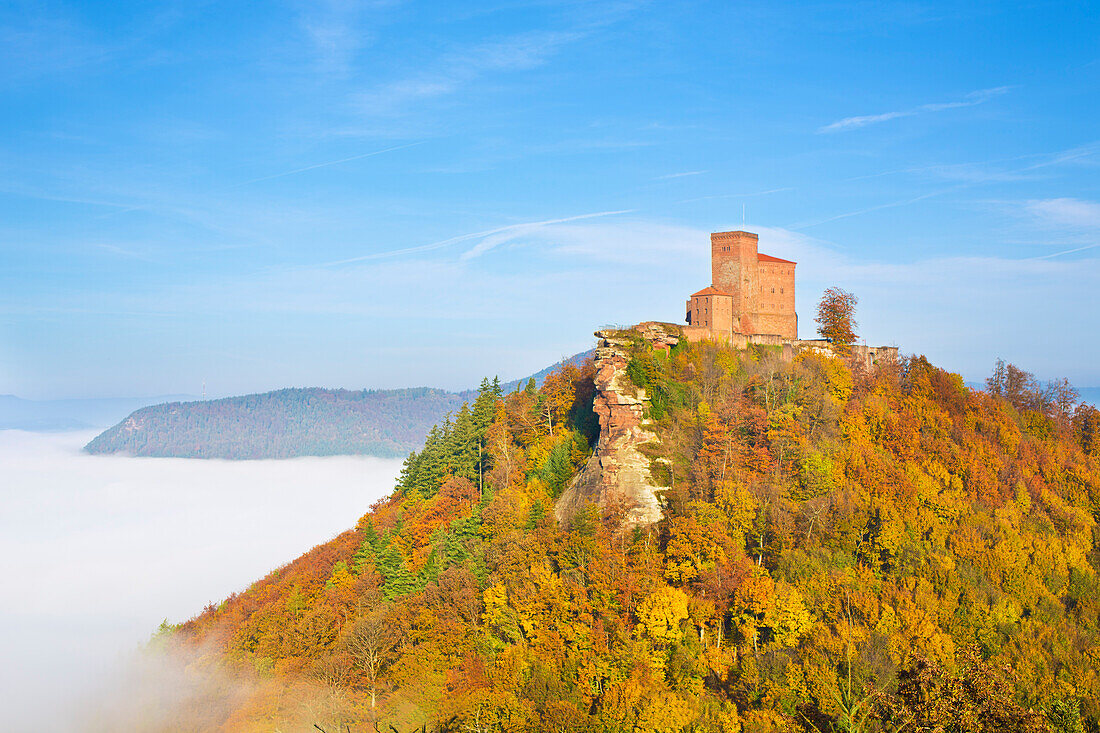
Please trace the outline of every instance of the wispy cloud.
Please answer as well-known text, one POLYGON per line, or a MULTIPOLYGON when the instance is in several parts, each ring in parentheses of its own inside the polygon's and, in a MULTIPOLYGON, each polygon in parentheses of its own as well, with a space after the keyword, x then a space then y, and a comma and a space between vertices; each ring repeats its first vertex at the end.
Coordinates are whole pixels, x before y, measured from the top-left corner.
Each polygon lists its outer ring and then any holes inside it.
POLYGON ((117 53, 117 49, 97 42, 90 31, 79 23, 75 14, 66 13, 61 7, 39 8, 27 5, 18 5, 9 13, 0 14, 0 81, 5 86, 56 74, 64 73, 86 65, 104 62, 117 53))
MULTIPOLYGON (((462 91, 468 91, 478 82, 492 74, 525 71, 542 66, 567 46, 589 37, 629 16, 642 3, 630 1, 604 3, 578 4, 569 8, 570 25, 558 30, 538 29, 503 36, 470 46, 447 49, 422 68, 351 95, 351 106, 364 114, 373 117, 401 115, 415 104, 454 95, 462 91)), ((355 134, 355 128, 349 128, 344 134, 355 134)))
POLYGON ((577 263, 583 260, 598 262, 611 262, 632 266, 667 266, 671 258, 683 262, 688 258, 701 255, 704 250, 698 244, 706 239, 705 234, 687 227, 674 226, 651 221, 613 221, 593 222, 574 219, 550 222, 537 227, 519 228, 495 234, 483 240, 463 255, 462 259, 471 259, 503 245, 534 247, 559 256, 568 262, 577 263))
POLYGON ((979 105, 1010 90, 1012 86, 1002 86, 993 88, 978 90, 969 93, 961 100, 950 102, 924 104, 919 106, 904 110, 887 112, 878 114, 854 116, 841 119, 819 128, 817 133, 832 133, 856 129, 895 119, 923 114, 979 105))
POLYGON ((8 183, 0 187, 0 194, 47 201, 129 210, 131 205, 97 198, 81 196, 76 194, 54 193, 44 191, 22 184, 8 183))
POLYGON ((136 250, 109 243, 100 243, 95 246, 101 250, 119 256, 152 263, 156 261, 144 253, 136 250))
POLYGON ((1027 180, 1030 171, 1068 163, 1087 164, 1089 158, 1100 152, 1100 143, 1095 142, 1053 152, 1028 153, 984 160, 914 166, 887 170, 841 178, 837 182, 858 181, 901 174, 931 174, 947 179, 970 182, 995 182, 1027 180), (1036 162, 1011 170, 995 167, 999 164, 1010 163, 1025 160, 1036 160, 1036 162))
POLYGON ((1053 253, 1036 257, 1032 259, 1041 260, 1045 260, 1089 250, 1100 247, 1100 242, 1096 243, 1090 244, 1053 253))
POLYGON ((373 115, 385 115, 403 112, 410 104, 455 93, 489 73, 527 70, 541 65, 562 47, 585 36, 584 31, 539 31, 519 34, 464 50, 444 54, 436 63, 432 69, 384 84, 370 91, 357 94, 353 103, 362 112, 373 115))
MULTIPOLYGON (((327 268, 361 262, 421 253, 435 250, 466 241, 481 239, 506 232, 519 231, 532 231, 545 226, 580 220, 630 213, 634 210, 617 210, 592 213, 557 219, 521 223, 460 235, 432 243, 371 254, 319 264, 313 267, 327 268)), ((480 250, 476 247, 463 254, 463 259, 469 259, 491 249, 490 247, 480 250)))
POLYGON ((1068 234, 1067 243, 1077 240, 1081 245, 1033 258, 1045 260, 1089 250, 1100 247, 1100 203, 1072 198, 1058 198, 1043 200, 1034 200, 1026 202, 1024 207, 1025 211, 1042 228, 1059 230, 1068 234))
POLYGON ((345 74, 354 61, 358 52, 374 40, 376 33, 365 25, 364 17, 368 11, 385 8, 399 4, 398 0, 376 0, 372 3, 359 0, 325 0, 321 2, 304 3, 299 19, 299 26, 313 48, 320 72, 345 74))
POLYGON ((1025 203, 1026 211, 1042 223, 1062 227, 1070 227, 1082 229, 1100 229, 1100 203, 1067 197, 1043 200, 1032 200, 1025 203))
MULTIPOLYGON (((980 163, 916 167, 851 178, 842 181, 857 180, 898 173, 933 172, 944 178, 961 181, 955 185, 822 218, 790 224, 787 229, 800 230, 826 223, 886 209, 910 205, 924 200, 988 183, 1027 180, 1027 173, 1045 168, 1069 164, 1080 164, 1100 151, 1100 145, 1090 143, 1054 153, 1020 155, 986 162, 993 163, 1034 158, 1039 157, 1039 161, 1011 170, 992 170, 980 163)), ((1025 207, 1029 215, 1048 224, 1093 221, 1100 205, 1071 199, 1054 199, 1043 201, 1029 201, 1025 207)), ((1067 250, 1064 254, 1079 250, 1067 250)))

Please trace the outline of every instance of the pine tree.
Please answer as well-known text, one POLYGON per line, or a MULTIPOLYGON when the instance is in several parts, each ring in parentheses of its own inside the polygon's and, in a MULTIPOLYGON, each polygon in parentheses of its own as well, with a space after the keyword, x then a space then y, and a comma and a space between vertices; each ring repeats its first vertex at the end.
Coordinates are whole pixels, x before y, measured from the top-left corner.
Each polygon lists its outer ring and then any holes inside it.
POLYGON ((442 563, 442 569, 448 568, 454 565, 460 564, 469 557, 469 553, 461 540, 452 533, 449 532, 444 535, 441 545, 442 563))
POLYGON ((362 539, 361 544, 354 554, 352 560, 352 569, 355 574, 360 574, 365 564, 369 562, 373 564, 379 543, 379 538, 372 522, 368 520, 366 525, 361 533, 362 539))
POLYGON ((473 416, 468 406, 464 404, 456 417, 451 435, 449 437, 448 451, 452 458, 452 473, 477 484, 478 480, 478 448, 480 439, 473 416))
POLYGON ((545 515, 545 508, 543 502, 540 500, 536 500, 531 507, 526 524, 526 528, 528 531, 532 531, 537 528, 538 525, 545 515))
POLYGON ((412 451, 404 462, 400 473, 396 483, 396 489, 402 493, 407 493, 412 490, 415 484, 415 476, 419 460, 419 456, 416 451, 412 451))
POLYGON ((418 580, 408 569, 403 556, 399 549, 388 542, 385 547, 377 554, 375 562, 376 568, 383 577, 382 592, 385 599, 389 601, 414 592, 419 589, 418 580))
POLYGON ((564 491, 566 484, 573 474, 573 467, 571 462, 572 446, 572 438, 558 441, 551 450, 542 471, 542 477, 548 488, 552 497, 556 498, 564 491))
POLYGON ((419 574, 419 586, 423 587, 430 583, 437 582, 441 570, 440 563, 436 548, 433 547, 424 565, 419 574))
POLYGON ((479 433, 484 431, 491 424, 496 411, 497 402, 503 398, 499 378, 495 378, 491 384, 487 378, 482 380, 472 410, 475 428, 479 433))

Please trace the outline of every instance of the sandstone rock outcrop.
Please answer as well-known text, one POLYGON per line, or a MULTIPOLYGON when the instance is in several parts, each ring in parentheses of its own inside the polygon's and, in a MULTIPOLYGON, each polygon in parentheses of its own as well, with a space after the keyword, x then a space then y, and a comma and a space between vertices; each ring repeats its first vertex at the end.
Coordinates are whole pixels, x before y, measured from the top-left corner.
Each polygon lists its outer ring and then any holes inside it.
MULTIPOLYGON (((644 413, 648 398, 644 390, 634 385, 627 375, 631 344, 640 338, 656 349, 670 349, 681 341, 699 340, 690 328, 664 322, 646 321, 626 330, 608 330, 596 332, 599 342, 594 356, 596 393, 593 408, 599 418, 600 434, 594 453, 556 502, 555 515, 559 523, 567 523, 590 502, 604 509, 613 507, 623 512, 625 525, 648 525, 659 521, 663 515, 661 492, 668 488, 658 485, 650 470, 650 459, 638 448, 659 439, 647 428, 644 413)), ((789 361, 802 351, 836 356, 833 346, 824 340, 802 340, 762 334, 732 334, 719 340, 731 348, 744 349, 751 345, 781 347, 780 359, 789 361)), ((852 345, 850 358, 870 369, 879 361, 897 359, 898 347, 872 347, 852 345)))
MULTIPOLYGON (((647 428, 643 416, 647 397, 644 391, 631 384, 626 372, 629 356, 630 336, 622 332, 600 331, 595 334, 600 340, 594 356, 596 394, 593 407, 599 419, 600 433, 595 452, 558 500, 554 510, 558 522, 567 522, 588 503, 592 502, 603 508, 615 505, 624 511, 624 524, 647 525, 659 521, 662 516, 661 487, 656 485, 650 471, 650 459, 639 450, 639 446, 657 439, 647 428)), ((636 331, 656 346, 668 347, 676 343, 676 337, 663 329, 649 333, 636 326, 636 331)))

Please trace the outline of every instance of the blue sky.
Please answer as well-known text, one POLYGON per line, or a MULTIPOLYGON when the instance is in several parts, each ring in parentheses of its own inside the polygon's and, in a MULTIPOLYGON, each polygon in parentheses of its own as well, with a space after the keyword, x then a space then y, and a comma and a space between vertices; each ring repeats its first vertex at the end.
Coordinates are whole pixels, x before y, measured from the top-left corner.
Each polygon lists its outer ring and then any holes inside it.
POLYGON ((840 284, 860 296, 861 335, 871 344, 896 344, 977 381, 1000 355, 1046 378, 1065 375, 1083 386, 1100 385, 1100 161, 1100 14, 1087 3, 946 3, 338 2, 302 3, 4 3, 0 17, 0 391, 33 398, 194 393, 230 394, 289 386, 470 386, 486 373, 512 378, 590 346, 595 327, 649 320, 681 320, 685 296, 709 283, 708 232, 746 227, 761 234, 761 250, 797 261, 801 335, 813 336, 812 308, 824 287, 840 284))

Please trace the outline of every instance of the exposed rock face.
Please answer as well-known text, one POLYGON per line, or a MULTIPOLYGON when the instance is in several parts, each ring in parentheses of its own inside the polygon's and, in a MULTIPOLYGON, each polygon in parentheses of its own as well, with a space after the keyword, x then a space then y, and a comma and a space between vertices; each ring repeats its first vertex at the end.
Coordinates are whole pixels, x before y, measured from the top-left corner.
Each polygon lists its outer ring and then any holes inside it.
POLYGON ((641 322, 632 328, 657 349, 669 349, 679 343, 682 333, 682 327, 672 324, 653 321, 641 322))
MULTIPOLYGON (((663 488, 655 485, 649 469, 650 460, 638 450, 638 446, 657 439, 643 424, 643 408, 648 399, 644 391, 634 387, 626 373, 630 341, 615 331, 600 331, 595 334, 600 340, 594 358, 596 395, 593 406, 600 423, 600 434, 594 454, 559 499, 554 510, 558 522, 567 522, 590 501, 604 509, 613 504, 625 511, 624 523, 646 526, 659 521, 663 515, 659 493, 663 488)), ((675 336, 662 332, 661 338, 637 328, 643 336, 657 345, 670 346, 676 343, 675 336)))

